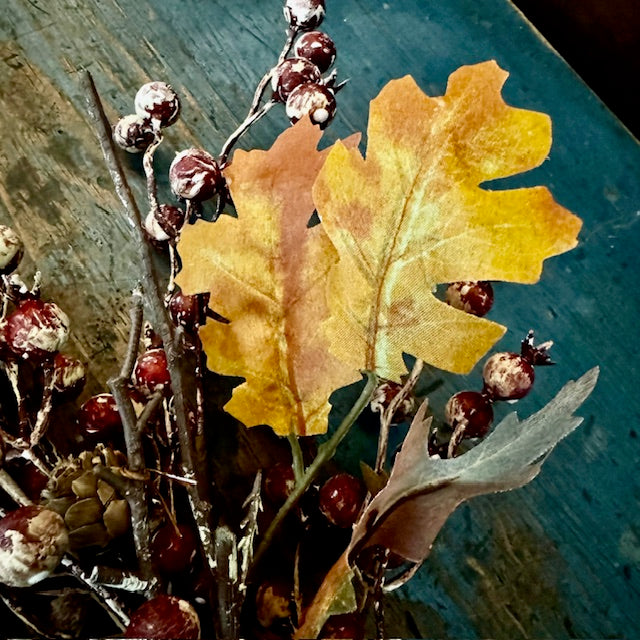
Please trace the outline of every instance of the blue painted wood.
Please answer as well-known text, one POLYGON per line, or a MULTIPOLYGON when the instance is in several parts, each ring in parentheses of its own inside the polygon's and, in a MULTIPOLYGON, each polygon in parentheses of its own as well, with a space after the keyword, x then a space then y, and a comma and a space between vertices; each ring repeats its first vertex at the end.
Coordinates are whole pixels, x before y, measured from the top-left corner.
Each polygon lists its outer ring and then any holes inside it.
MULTIPOLYGON (((541 168, 508 181, 509 185, 548 184, 558 201, 585 219, 579 249, 548 261, 540 284, 533 286, 497 285, 494 318, 511 328, 499 346, 512 350, 529 327, 555 341, 556 367, 540 372, 534 395, 520 402, 516 410, 525 416, 544 404, 564 383, 597 363, 602 367, 601 381, 582 411, 586 423, 556 449, 533 484, 510 494, 477 499, 459 510, 446 525, 420 575, 390 598, 389 631, 393 635, 448 638, 579 637, 633 638, 639 635, 640 543, 639 481, 638 319, 640 306, 636 292, 640 268, 640 187, 637 180, 640 152, 636 141, 509 3, 502 0, 344 0, 330 3, 324 27, 337 43, 339 76, 351 79, 339 96, 339 112, 328 139, 366 129, 368 102, 389 79, 410 73, 429 94, 442 94, 448 74, 459 66, 492 58, 511 73, 504 95, 512 105, 548 112, 554 122, 554 143, 549 159, 541 168)), ((102 2, 5 0, 0 18, 0 132, 0 222, 15 222, 27 239, 30 261, 42 267, 51 297, 72 303, 78 293, 91 295, 92 310, 105 315, 109 330, 87 320, 73 335, 78 351, 91 356, 94 389, 111 373, 124 344, 126 294, 136 277, 122 274, 111 255, 130 256, 126 224, 117 221, 117 207, 83 118, 75 71, 84 65, 92 70, 111 111, 129 112, 136 87, 150 77, 167 79, 184 97, 184 122, 170 131, 168 148, 160 153, 161 170, 169 163, 172 149, 194 141, 216 150, 246 111, 256 82, 278 54, 284 30, 279 0, 111 0, 102 2), (25 189, 19 161, 26 154, 38 173, 38 189, 25 189), (66 181, 59 191, 45 189, 44 177, 66 181), (30 97, 19 109, 11 91, 30 97), (69 280, 78 282, 70 294, 69 280)), ((243 140, 243 147, 267 147, 286 123, 282 112, 275 110, 243 140)), ((444 386, 432 395, 432 405, 438 413, 452 390, 479 384, 477 371, 466 379, 446 375, 444 386)), ((364 433, 350 444, 344 460, 372 456, 371 437, 364 433)))

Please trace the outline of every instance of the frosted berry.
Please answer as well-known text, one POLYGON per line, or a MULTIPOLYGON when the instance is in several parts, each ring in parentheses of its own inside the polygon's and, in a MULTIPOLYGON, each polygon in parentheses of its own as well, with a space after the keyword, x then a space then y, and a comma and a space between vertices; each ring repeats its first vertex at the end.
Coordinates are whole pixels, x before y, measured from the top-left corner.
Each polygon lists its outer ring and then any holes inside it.
POLYGON ((289 96, 294 89, 300 85, 311 82, 318 83, 321 78, 321 73, 317 66, 305 58, 301 57, 286 59, 275 68, 272 75, 271 82, 275 98, 282 102, 286 102, 289 96))
POLYGON ((208 301, 209 296, 197 295, 187 295, 178 290, 174 292, 169 300, 168 307, 170 315, 175 325, 183 326, 187 331, 194 332, 200 325, 202 312, 208 301))
POLYGON ((150 395, 160 390, 164 395, 169 395, 171 391, 170 385, 171 381, 167 363, 167 358, 164 349, 160 348, 157 348, 148 350, 139 356, 135 365, 133 377, 135 386, 144 393, 150 395))
POLYGON ((293 124, 307 115, 313 123, 319 125, 323 130, 335 116, 337 106, 334 94, 330 89, 320 84, 308 83, 299 86, 294 89, 289 96, 286 103, 286 115, 293 124))
POLYGON ((491 402, 484 394, 474 391, 461 391, 452 396, 445 407, 445 420, 455 430, 460 426, 464 431, 463 437, 482 437, 487 434, 493 419, 493 411, 491 402))
POLYGON ((189 200, 202 201, 208 200, 218 193, 222 186, 222 176, 216 160, 208 153, 202 149, 190 148, 182 151, 176 155, 169 169, 169 176, 171 189, 178 197, 189 200))
POLYGON ((331 67, 335 60, 336 56, 336 48, 334 42, 326 33, 319 31, 311 31, 302 34, 295 44, 294 51, 296 57, 307 59, 316 66, 321 73, 325 72, 331 67))
POLYGON ((264 482, 264 493, 268 500, 275 506, 280 506, 285 502, 295 487, 295 479, 292 465, 284 462, 279 462, 265 470, 263 484, 264 482))
POLYGON ((325 15, 325 0, 286 0, 284 11, 284 15, 290 26, 305 30, 314 29, 320 25, 325 15))
POLYGON ((57 567, 69 544, 68 532, 61 516, 52 511, 40 506, 31 505, 21 507, 7 514, 0 522, 0 582, 11 587, 26 587, 36 584, 50 575, 57 567))
POLYGON ((134 101, 136 113, 139 117, 157 122, 162 127, 168 127, 176 122, 180 113, 180 101, 177 95, 171 86, 163 82, 155 81, 147 83, 140 88, 137 93, 134 101))
POLYGON ((153 128, 149 119, 140 116, 136 114, 131 114, 123 117, 116 123, 113 133, 113 139, 116 144, 127 152, 134 153, 138 153, 144 151, 153 142, 155 135, 153 128))
POLYGON ((319 505, 321 511, 331 523, 342 528, 349 528, 354 524, 360 511, 364 498, 364 489, 362 483, 356 478, 346 473, 339 473, 329 478, 322 487, 319 494, 319 505))
MULTIPOLYGON (((396 397, 403 387, 403 385, 390 380, 385 380, 380 383, 374 392, 369 406, 374 413, 383 413, 388 407, 392 400, 396 397)), ((408 395, 400 404, 394 414, 394 423, 398 423, 403 422, 412 415, 415 409, 415 401, 413 397, 408 395)))
POLYGON ((86 381, 86 367, 82 362, 63 353, 57 353, 54 358, 54 388, 57 393, 67 396, 75 395, 81 391, 86 381))
POLYGON ((508 352, 493 354, 486 362, 483 368, 484 391, 495 400, 514 400, 522 398, 529 392, 533 385, 535 376, 533 365, 519 354, 508 352))
POLYGON ((177 237, 185 223, 186 219, 186 212, 179 207, 162 203, 154 214, 155 219, 159 227, 172 239, 177 237))
POLYGON ((13 353, 23 358, 42 360, 52 358, 67 340, 69 328, 69 318, 56 304, 45 302, 39 299, 26 299, 7 317, 4 332, 6 343, 13 353))
POLYGON ((24 246, 21 240, 14 230, 9 227, 4 225, 0 225, 0 275, 5 275, 13 272, 19 264, 24 254, 24 246))
POLYGON ((89 398, 81 407, 78 413, 77 421, 80 429, 84 434, 97 439, 104 440, 111 439, 122 432, 122 424, 116 401, 112 394, 108 393, 102 393, 89 398))
POLYGON ((164 574, 174 574, 182 572, 190 567, 197 553, 197 542, 194 534, 189 526, 181 524, 176 528, 173 524, 169 523, 159 528, 152 539, 151 546, 152 553, 157 567, 164 574))
POLYGON ((489 282, 483 281, 463 281, 451 283, 446 290, 446 302, 453 307, 479 317, 486 315, 493 305, 494 295, 492 286, 489 282))
POLYGON ((150 639, 156 640, 175 639, 193 640, 200 637, 200 623, 197 613, 190 603, 177 597, 165 595, 159 595, 144 603, 136 610, 132 614, 124 635, 127 638, 150 639))

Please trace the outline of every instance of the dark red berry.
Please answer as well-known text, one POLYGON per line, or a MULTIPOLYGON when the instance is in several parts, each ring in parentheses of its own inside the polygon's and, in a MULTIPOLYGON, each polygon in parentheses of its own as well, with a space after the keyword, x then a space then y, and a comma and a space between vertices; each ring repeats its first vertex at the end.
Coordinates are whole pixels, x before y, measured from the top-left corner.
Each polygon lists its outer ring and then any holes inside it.
POLYGON ((446 290, 446 302, 450 305, 455 308, 480 317, 486 315, 493 305, 494 298, 493 287, 489 282, 483 281, 465 281, 451 283, 446 290))
POLYGON ((317 124, 323 130, 335 116, 337 106, 334 94, 330 89, 320 84, 309 83, 297 86, 289 96, 286 103, 286 115, 293 124, 306 116, 310 118, 313 124, 317 124))
POLYGON ((292 465, 287 463, 279 462, 265 470, 264 475, 264 493, 268 500, 275 506, 283 505, 295 487, 295 479, 292 465))
POLYGON ((108 393, 102 393, 89 398, 81 407, 78 413, 77 421, 80 428, 83 433, 95 439, 104 440, 111 439, 122 432, 122 424, 116 401, 112 394, 108 393))
POLYGON ((54 356, 54 388, 57 393, 62 394, 66 397, 75 396, 82 390, 86 381, 86 367, 81 361, 59 352, 54 356))
POLYGON ((286 102, 293 89, 303 84, 311 82, 316 83, 320 81, 321 77, 321 73, 317 66, 305 58, 301 57, 286 59, 275 68, 271 80, 272 86, 274 93, 274 97, 282 102, 286 102))
POLYGON ((473 438, 482 437, 487 434, 493 419, 493 411, 491 401, 481 393, 474 391, 461 391, 452 396, 447 403, 445 410, 445 420, 455 430, 460 426, 463 430, 463 437, 473 438))
POLYGON ((169 170, 170 185, 172 190, 178 197, 189 200, 202 201, 208 200, 218 193, 222 187, 222 176, 216 160, 208 153, 201 149, 192 148, 184 150, 177 154, 172 163, 169 170))
POLYGON ((4 225, 0 225, 0 275, 5 275, 13 272, 19 264, 24 254, 24 246, 21 240, 14 230, 9 227, 4 225))
MULTIPOLYGON (((403 387, 403 385, 390 380, 384 380, 375 390, 370 403, 370 407, 373 412, 382 413, 387 409, 392 400, 396 397, 403 387)), ((395 423, 403 422, 411 416, 415 408, 415 401, 413 397, 408 395, 400 404, 394 414, 393 421, 395 423)))
POLYGON ((339 473, 329 478, 322 487, 319 494, 319 503, 320 509, 330 522, 339 527, 348 528, 354 524, 360 511, 364 498, 364 488, 361 482, 353 476, 346 473, 339 473))
POLYGON ((57 567, 63 555, 68 550, 69 542, 68 532, 62 517, 56 513, 41 506, 32 505, 21 507, 7 514, 0 522, 0 582, 11 587, 28 587, 37 583, 50 575, 57 567))
POLYGON ((269 580, 262 583, 258 589, 256 596, 256 617, 260 625, 265 628, 269 628, 276 622, 287 618, 291 615, 292 595, 292 591, 291 587, 283 582, 269 580))
POLYGON ((134 383, 137 388, 147 394, 152 394, 160 390, 165 395, 169 395, 171 391, 170 385, 171 381, 167 363, 167 358, 164 349, 157 348, 148 350, 138 357, 134 370, 134 383))
POLYGON ((364 626, 361 614, 355 613, 334 615, 329 618, 322 629, 319 637, 325 639, 362 640, 364 637, 364 626))
POLYGON ((4 335, 8 347, 19 357, 37 360, 51 359, 67 340, 69 328, 69 318, 56 304, 44 302, 39 299, 26 299, 20 303, 18 307, 6 320, 4 335))
POLYGON ((178 290, 172 294, 168 304, 169 311, 174 324, 184 327, 187 331, 194 332, 200 326, 202 313, 207 303, 208 295, 186 295, 178 290))
POLYGON ((138 153, 144 151, 153 142, 155 135, 151 122, 148 118, 139 116, 138 114, 131 114, 123 117, 117 122, 114 128, 113 135, 114 142, 120 147, 126 151, 132 153, 138 153))
POLYGON ((514 400, 522 398, 529 392, 533 385, 535 376, 533 365, 519 354, 508 352, 493 354, 486 362, 483 368, 484 391, 495 400, 514 400))
POLYGON ((177 528, 171 523, 167 523, 156 532, 151 543, 152 553, 157 567, 162 573, 173 574, 182 572, 189 568, 197 554, 197 543, 196 538, 190 527, 180 523, 177 528))
POLYGON ((154 81, 147 83, 140 88, 137 93, 134 101, 136 114, 142 118, 151 120, 156 122, 162 127, 168 127, 177 121, 180 113, 180 101, 177 95, 171 86, 163 82, 154 81))
POLYGON ((149 600, 132 613, 129 624, 125 631, 125 638, 132 638, 158 640, 167 640, 171 639, 192 640, 200 638, 200 624, 198 616, 192 605, 188 602, 176 597, 165 595, 160 595, 149 600))
POLYGON ((285 18, 291 26, 301 29, 313 29, 320 25, 325 15, 325 0, 286 0, 284 11, 285 18))
POLYGON ((41 494, 44 489, 47 485, 49 478, 32 463, 21 456, 16 456, 7 461, 7 469, 11 476, 19 486, 28 498, 34 502, 39 502, 41 494))
POLYGON ((162 244, 178 237, 183 226, 186 220, 186 212, 181 208, 171 205, 161 204, 157 210, 148 212, 144 222, 144 230, 148 236, 153 242, 162 244))
POLYGON ((302 35, 297 41, 294 48, 294 52, 296 57, 307 59, 315 65, 321 73, 326 72, 334 62, 336 57, 336 48, 334 42, 326 33, 319 31, 310 31, 302 35))

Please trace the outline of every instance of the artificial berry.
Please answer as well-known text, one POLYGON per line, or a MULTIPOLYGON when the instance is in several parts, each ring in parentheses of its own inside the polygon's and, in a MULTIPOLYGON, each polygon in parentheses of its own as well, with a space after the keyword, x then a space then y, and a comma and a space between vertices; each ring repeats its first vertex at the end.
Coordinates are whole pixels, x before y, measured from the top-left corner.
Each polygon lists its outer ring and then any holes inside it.
MULTIPOLYGON (((373 412, 379 413, 383 413, 392 401, 402 389, 403 385, 390 380, 384 380, 375 390, 370 403, 370 407, 373 412)), ((393 418, 393 423, 401 423, 408 419, 412 414, 415 408, 415 399, 411 396, 406 396, 395 411, 393 418)))
POLYGON ((168 127, 176 122, 180 113, 180 101, 177 95, 171 86, 163 82, 156 81, 147 83, 140 88, 137 93, 134 101, 136 114, 144 119, 149 119, 156 122, 162 127, 168 127))
POLYGON ((175 574, 185 571, 191 564, 197 553, 197 542, 194 534, 189 526, 181 524, 174 526, 171 522, 160 527, 152 539, 151 546, 152 553, 157 567, 164 574, 175 574))
POLYGON ((455 430, 460 427, 463 429, 463 437, 483 437, 488 431, 493 419, 493 411, 490 399, 481 393, 474 391, 461 391, 452 396, 445 407, 445 420, 455 430))
POLYGON ((493 288, 490 282, 482 281, 464 281, 451 283, 448 287, 445 295, 447 303, 453 307, 479 317, 486 315, 493 305, 494 297, 493 288))
POLYGON ((182 209, 172 205, 162 204, 154 211, 150 211, 147 215, 144 222, 143 228, 150 240, 161 244, 173 239, 177 238, 186 220, 186 212, 182 209))
POLYGON ((155 137, 155 133, 149 119, 136 114, 131 114, 123 117, 116 123, 113 133, 113 139, 116 144, 127 152, 134 153, 138 153, 144 151, 153 141, 155 137))
POLYGON ((323 85, 314 83, 307 83, 297 86, 290 94, 286 103, 286 114, 292 123, 294 123, 306 116, 310 118, 313 124, 317 124, 323 130, 333 118, 336 112, 337 107, 335 97, 332 91, 323 85))
POLYGON ((284 11, 285 18, 292 27, 306 30, 315 28, 320 25, 325 15, 325 0, 286 0, 284 11))
POLYGON ((109 393, 102 393, 89 398, 80 408, 77 419, 79 427, 84 434, 93 438, 103 440, 107 440, 112 438, 122 432, 122 424, 116 401, 113 395, 109 393))
POLYGON ((13 272, 19 264, 24 254, 24 245, 19 237, 12 228, 4 225, 0 225, 0 275, 5 275, 13 272))
POLYGON ((325 639, 362 640, 364 637, 364 626, 362 616, 357 613, 348 613, 344 614, 334 615, 329 618, 322 629, 319 637, 325 639))
POLYGON ((177 154, 170 166, 169 175, 171 189, 178 197, 188 200, 203 201, 211 198, 222 189, 222 176, 216 160, 208 153, 201 149, 192 148, 181 151, 177 154))
POLYGON ((69 318, 57 305, 33 298, 23 300, 14 311, 6 320, 4 335, 6 342, 11 351, 20 357, 38 360, 50 359, 65 343, 68 336, 69 318))
POLYGON ((194 608, 189 602, 176 597, 165 595, 159 595, 146 602, 131 614, 129 624, 125 631, 125 638, 131 638, 161 640, 176 639, 193 640, 200 637, 200 624, 198 616, 194 608))
POLYGON ((21 456, 15 456, 7 460, 7 469, 12 477, 29 499, 35 502, 39 501, 42 492, 47 485, 49 478, 32 463, 21 456))
POLYGON ((168 303, 168 307, 170 315, 175 325, 183 326, 187 331, 195 332, 200 325, 202 312, 208 301, 209 295, 187 295, 178 290, 171 295, 168 303))
POLYGON ((21 507, 7 514, 0 522, 0 582, 11 587, 27 587, 35 584, 47 577, 55 570, 69 546, 69 537, 63 518, 55 512, 40 506, 32 505, 21 507))
POLYGON ((342 528, 349 528, 354 524, 361 509, 364 498, 364 491, 362 483, 352 475, 345 473, 338 473, 327 480, 320 490, 319 495, 319 502, 320 510, 331 523, 342 528))
POLYGON ((294 48, 294 52, 296 57, 307 59, 316 66, 321 73, 326 72, 334 62, 336 57, 336 48, 334 42, 326 33, 319 31, 311 31, 303 34, 297 41, 294 48))
POLYGON ((270 581, 266 581, 259 586, 256 596, 256 617, 260 625, 265 628, 269 628, 276 622, 287 618, 291 615, 292 591, 290 587, 283 582, 270 581))
POLYGON ((266 497, 273 505, 278 506, 283 505, 295 487, 295 481, 294 472, 291 464, 279 462, 265 470, 264 476, 264 492, 266 497))
POLYGON ((272 75, 271 82, 275 98, 282 102, 286 102, 289 96, 294 89, 300 85, 311 82, 316 83, 320 81, 321 77, 321 73, 317 66, 306 58, 300 57, 287 59, 280 63, 274 70, 272 75))
POLYGON ((82 362, 65 354, 59 352, 55 355, 53 363, 54 367, 54 388, 57 393, 62 394, 66 397, 74 396, 80 392, 86 382, 86 367, 82 362))
POLYGON ((484 391, 494 400, 514 400, 522 398, 529 392, 533 385, 535 376, 533 365, 525 358, 519 354, 509 352, 495 353, 486 362, 483 368, 484 391))
POLYGON ((166 352, 161 348, 157 348, 148 350, 139 356, 136 362, 134 370, 134 383, 136 387, 144 393, 150 395, 160 390, 164 395, 169 395, 171 390, 170 386, 171 380, 168 368, 166 352))

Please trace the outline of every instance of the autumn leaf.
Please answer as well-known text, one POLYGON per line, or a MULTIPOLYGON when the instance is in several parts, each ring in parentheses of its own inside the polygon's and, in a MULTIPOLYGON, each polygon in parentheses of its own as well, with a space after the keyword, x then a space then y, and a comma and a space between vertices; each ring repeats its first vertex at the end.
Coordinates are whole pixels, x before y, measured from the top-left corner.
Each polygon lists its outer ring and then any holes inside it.
POLYGON ((460 68, 450 76, 445 97, 426 97, 410 76, 390 82, 371 104, 366 157, 338 143, 331 151, 314 187, 314 200, 324 228, 341 257, 330 273, 327 297, 332 314, 324 326, 335 356, 356 368, 372 369, 384 377, 397 380, 405 370, 401 354, 406 351, 441 369, 466 373, 503 334, 504 327, 451 308, 431 294, 437 284, 465 280, 499 280, 532 284, 539 279, 544 258, 572 249, 582 222, 557 203, 545 187, 494 191, 482 185, 486 181, 519 173, 543 163, 551 146, 550 119, 544 114, 508 107, 499 93, 507 75, 494 61, 460 68))
MULTIPOLYGON (((185 293, 211 291, 211 307, 231 321, 227 325, 212 321, 202 328, 200 335, 210 369, 224 375, 244 377, 246 381, 235 389, 226 410, 248 426, 268 424, 279 434, 311 435, 326 432, 330 395, 335 389, 361 378, 357 372, 331 355, 328 342, 318 327, 328 316, 325 295, 327 273, 338 257, 322 226, 306 226, 314 210, 311 192, 312 186, 328 152, 316 150, 322 133, 306 119, 282 133, 269 151, 236 151, 225 173, 239 217, 221 216, 215 224, 202 221, 184 229, 178 248, 184 266, 176 281, 185 293)), ((357 145, 357 136, 346 142, 357 145)))

